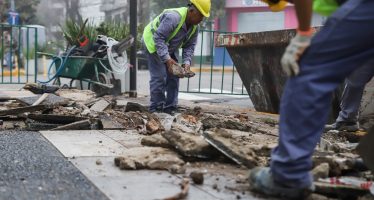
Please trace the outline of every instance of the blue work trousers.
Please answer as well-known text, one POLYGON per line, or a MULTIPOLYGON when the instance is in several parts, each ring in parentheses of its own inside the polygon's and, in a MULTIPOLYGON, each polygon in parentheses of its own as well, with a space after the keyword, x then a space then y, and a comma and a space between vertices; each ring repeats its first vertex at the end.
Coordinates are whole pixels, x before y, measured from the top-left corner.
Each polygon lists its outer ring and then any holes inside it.
POLYGON ((374 59, 373 59, 362 67, 356 70, 346 79, 344 88, 340 103, 341 110, 335 122, 351 122, 356 123, 358 120, 359 108, 360 108, 362 96, 366 85, 372 78, 374 75, 374 59))
POLYGON ((357 70, 374 57, 374 0, 349 0, 332 15, 327 21, 325 25, 313 38, 310 46, 303 55, 300 60, 300 74, 289 79, 285 86, 281 101, 280 110, 279 143, 272 153, 271 169, 275 181, 282 183, 295 188, 302 188, 309 187, 312 182, 312 178, 309 172, 312 168, 312 164, 311 157, 323 131, 324 125, 327 121, 332 97, 332 92, 353 72, 357 70))
MULTIPOLYGON (((179 79, 176 75, 171 75, 167 70, 166 64, 162 62, 157 53, 149 54, 146 50, 148 58, 148 65, 150 73, 150 106, 149 108, 150 112, 169 112, 177 109, 178 99, 179 83, 179 79)), ((176 57, 173 55, 170 56, 177 61, 176 57)))

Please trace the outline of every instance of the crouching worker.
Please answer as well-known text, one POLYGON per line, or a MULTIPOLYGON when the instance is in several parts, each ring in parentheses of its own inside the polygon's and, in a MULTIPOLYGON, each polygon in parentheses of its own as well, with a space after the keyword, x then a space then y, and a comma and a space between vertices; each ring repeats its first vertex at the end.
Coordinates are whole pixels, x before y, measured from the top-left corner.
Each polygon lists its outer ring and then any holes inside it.
POLYGON ((177 109, 179 85, 179 78, 191 76, 190 67, 192 58, 196 44, 198 33, 198 25, 205 17, 209 17, 211 4, 210 0, 190 0, 188 7, 174 8, 165 10, 145 27, 143 34, 143 43, 147 50, 146 52, 148 59, 148 65, 150 73, 150 112, 163 112, 173 114, 177 109), (182 48, 182 66, 178 65, 177 53, 180 48, 182 48))

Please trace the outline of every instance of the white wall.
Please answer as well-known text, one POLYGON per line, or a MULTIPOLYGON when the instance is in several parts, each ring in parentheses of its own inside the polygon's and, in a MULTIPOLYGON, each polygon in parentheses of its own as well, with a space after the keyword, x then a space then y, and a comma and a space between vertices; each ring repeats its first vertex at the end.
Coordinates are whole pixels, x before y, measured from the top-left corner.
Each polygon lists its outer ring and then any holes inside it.
POLYGON ((100 0, 81 0, 80 5, 80 11, 83 19, 87 19, 88 18, 90 23, 93 23, 94 25, 98 25, 105 20, 105 13, 101 11, 100 10, 100 6, 102 5, 102 1, 100 0))

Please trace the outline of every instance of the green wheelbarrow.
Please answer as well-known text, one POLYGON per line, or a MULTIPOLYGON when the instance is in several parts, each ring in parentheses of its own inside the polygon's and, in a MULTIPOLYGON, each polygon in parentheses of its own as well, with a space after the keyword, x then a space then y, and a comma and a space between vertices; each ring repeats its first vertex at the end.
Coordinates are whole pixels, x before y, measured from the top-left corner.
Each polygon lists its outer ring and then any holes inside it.
POLYGON ((113 84, 114 76, 111 69, 108 59, 80 56, 69 56, 68 58, 64 57, 59 58, 55 57, 55 61, 56 77, 54 84, 61 85, 61 81, 60 78, 67 78, 71 79, 70 84, 70 88, 72 87, 72 83, 76 80, 80 82, 81 89, 83 89, 82 84, 84 82, 88 82, 88 88, 98 94, 104 93, 110 89, 114 88, 113 84), (61 65, 64 60, 66 62, 62 65, 61 65))

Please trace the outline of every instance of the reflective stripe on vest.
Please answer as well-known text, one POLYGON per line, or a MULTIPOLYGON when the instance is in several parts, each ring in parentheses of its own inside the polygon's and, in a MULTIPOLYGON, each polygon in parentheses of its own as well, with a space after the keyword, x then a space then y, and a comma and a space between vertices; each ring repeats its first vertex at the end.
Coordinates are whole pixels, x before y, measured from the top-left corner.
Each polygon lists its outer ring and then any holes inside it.
MULTIPOLYGON (((158 16, 145 27, 143 33, 143 39, 146 46, 150 54, 156 52, 156 48, 155 43, 153 37, 154 32, 156 31, 160 23, 160 16, 166 12, 169 11, 176 11, 181 17, 181 19, 177 27, 171 34, 167 39, 165 42, 167 43, 174 38, 174 37, 179 31, 182 26, 185 22, 187 16, 188 8, 186 7, 181 7, 183 8, 166 9, 158 16)), ((194 25, 192 30, 186 39, 183 41, 179 47, 180 48, 189 40, 196 31, 197 26, 195 25, 194 25)))

